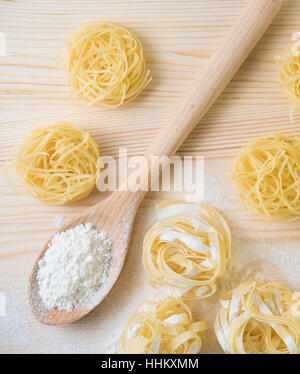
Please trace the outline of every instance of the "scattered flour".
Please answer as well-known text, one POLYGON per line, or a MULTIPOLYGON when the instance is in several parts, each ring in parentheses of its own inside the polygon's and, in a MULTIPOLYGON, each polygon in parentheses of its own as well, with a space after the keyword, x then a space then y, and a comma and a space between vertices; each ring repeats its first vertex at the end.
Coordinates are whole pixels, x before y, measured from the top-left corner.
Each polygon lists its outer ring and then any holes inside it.
POLYGON ((105 283, 107 276, 107 271, 111 257, 110 247, 112 240, 107 238, 107 233, 102 231, 96 230, 90 222, 59 233, 54 235, 50 244, 43 257, 39 262, 39 268, 37 277, 39 286, 39 293, 45 305, 49 309, 54 309, 71 311, 80 303, 86 299, 89 295, 97 290, 101 284, 105 283))
MULTIPOLYGON (((7 301, 7 315, 0 318, 0 353, 89 353, 104 354, 117 352, 117 345, 125 322, 145 300, 162 298, 171 295, 168 291, 161 288, 154 290, 148 285, 148 278, 142 264, 142 246, 145 233, 158 218, 155 209, 156 204, 170 198, 184 198, 184 194, 173 195, 163 192, 158 193, 149 193, 138 213, 133 228, 132 239, 123 270, 118 281, 110 293, 94 311, 78 322, 57 327, 42 325, 34 320, 24 290, 26 286, 25 279, 31 270, 34 255, 12 257, 14 271, 7 276, 0 276, 1 291, 6 293, 7 301)), ((230 170, 233 158, 224 158, 224 160, 205 160, 205 189, 204 202, 216 207, 226 218, 233 234, 232 255, 224 275, 218 282, 218 288, 216 294, 204 300, 191 301, 194 320, 206 320, 208 326, 201 353, 223 353, 216 338, 213 328, 217 312, 220 306, 219 301, 220 297, 243 281, 253 279, 260 282, 269 281, 282 281, 294 290, 300 290, 299 223, 290 223, 286 225, 290 235, 283 231, 273 237, 277 227, 275 223, 263 223, 251 214, 239 203, 226 173, 230 170)))

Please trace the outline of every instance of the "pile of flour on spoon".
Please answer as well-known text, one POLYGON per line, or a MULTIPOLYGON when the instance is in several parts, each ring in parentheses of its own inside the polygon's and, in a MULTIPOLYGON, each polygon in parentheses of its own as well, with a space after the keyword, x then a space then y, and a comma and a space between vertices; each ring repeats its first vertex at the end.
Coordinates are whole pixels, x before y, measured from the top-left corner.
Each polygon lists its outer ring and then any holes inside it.
POLYGON ((94 292, 98 289, 100 285, 105 283, 107 278, 107 271, 111 257, 111 252, 110 250, 112 242, 108 237, 106 232, 97 230, 92 223, 85 223, 60 233, 56 233, 53 237, 43 257, 38 263, 39 267, 37 276, 39 287, 39 294, 45 306, 50 310, 55 308, 61 310, 71 311, 79 304, 86 299, 94 292))

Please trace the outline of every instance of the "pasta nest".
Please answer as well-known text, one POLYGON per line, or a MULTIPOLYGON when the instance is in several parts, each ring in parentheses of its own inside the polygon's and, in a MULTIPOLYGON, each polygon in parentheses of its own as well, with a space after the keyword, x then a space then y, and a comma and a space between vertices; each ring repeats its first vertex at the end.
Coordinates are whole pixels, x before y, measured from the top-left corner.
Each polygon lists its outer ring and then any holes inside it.
POLYGON ((43 127, 33 130, 18 148, 13 163, 19 176, 27 190, 35 197, 46 203, 60 205, 68 203, 84 198, 91 192, 95 185, 100 172, 100 158, 98 147, 96 143, 88 133, 66 122, 59 122, 54 125, 43 127))
POLYGON ((297 110, 300 111, 300 40, 296 41, 296 42, 289 46, 284 57, 276 57, 279 67, 279 80, 281 87, 289 99, 297 110))
POLYGON ((231 244, 231 234, 225 219, 215 209, 203 204, 196 204, 183 201, 169 201, 158 206, 157 208, 162 219, 153 226, 146 234, 143 245, 143 265, 150 278, 150 282, 152 286, 160 285, 171 289, 176 296, 180 296, 184 299, 201 299, 212 295, 217 290, 216 280, 223 275, 230 256, 231 244))
POLYGON ((124 327, 119 345, 119 353, 132 354, 186 354, 199 353, 201 349, 204 332, 207 328, 205 321, 194 322, 192 318, 192 313, 190 307, 185 304, 182 300, 170 297, 158 302, 154 302, 146 301, 139 307, 138 312, 131 316, 124 327))
POLYGON ((87 101, 89 105, 94 105, 112 107, 117 107, 135 98, 147 85, 150 81, 150 71, 146 69, 146 66, 141 43, 134 34, 125 28, 115 24, 107 22, 96 22, 87 23, 78 28, 70 38, 64 44, 63 62, 67 83, 72 89, 74 93, 77 97, 87 101))
POLYGON ((300 353, 300 293, 294 293, 286 286, 278 282, 273 282, 262 284, 252 281, 242 283, 221 300, 221 308, 218 313, 215 324, 215 331, 219 342, 224 351, 228 353, 243 354, 275 354, 300 353))
POLYGON ((297 219, 300 213, 300 139, 295 137, 288 136, 280 134, 275 134, 256 138, 241 149, 235 159, 233 168, 231 173, 231 177, 236 191, 242 203, 255 214, 262 214, 266 220, 276 220, 280 219, 291 220, 297 219))

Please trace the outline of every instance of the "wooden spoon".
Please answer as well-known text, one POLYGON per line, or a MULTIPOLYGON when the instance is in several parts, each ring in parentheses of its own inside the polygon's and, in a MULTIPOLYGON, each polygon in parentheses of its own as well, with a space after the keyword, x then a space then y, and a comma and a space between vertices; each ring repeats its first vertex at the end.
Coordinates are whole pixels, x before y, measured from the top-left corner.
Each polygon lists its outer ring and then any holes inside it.
POLYGON ((248 5, 232 27, 217 50, 202 68, 191 84, 186 94, 176 107, 167 123, 160 131, 145 155, 148 162, 140 166, 129 178, 129 185, 139 177, 141 187, 137 192, 128 191, 116 191, 108 198, 77 216, 70 222, 61 227, 59 231, 64 231, 79 224, 91 222, 99 229, 107 232, 109 237, 113 240, 112 249, 112 259, 109 267, 107 283, 103 286, 85 302, 78 306, 71 312, 46 309, 39 295, 37 278, 38 262, 43 256, 48 246, 50 239, 39 254, 34 266, 30 279, 30 301, 34 316, 43 323, 55 325, 73 322, 79 319, 88 313, 103 300, 118 279, 124 263, 133 223, 136 212, 146 192, 144 191, 148 185, 148 179, 157 177, 159 173, 149 169, 151 156, 159 156, 152 164, 156 170, 159 163, 159 157, 164 155, 171 157, 183 142, 194 127, 210 107, 228 83, 265 31, 281 7, 283 0, 250 0, 248 5))

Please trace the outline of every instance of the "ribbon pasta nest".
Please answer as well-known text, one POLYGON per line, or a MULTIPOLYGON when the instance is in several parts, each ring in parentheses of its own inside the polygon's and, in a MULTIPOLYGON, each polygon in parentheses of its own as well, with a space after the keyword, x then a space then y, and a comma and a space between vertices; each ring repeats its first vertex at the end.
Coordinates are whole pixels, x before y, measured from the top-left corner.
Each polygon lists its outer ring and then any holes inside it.
POLYGON ((282 88, 285 93, 289 99, 293 104, 298 111, 300 111, 300 40, 298 40, 289 47, 284 57, 276 57, 279 65, 279 81, 282 88))
POLYGON ((130 317, 124 328, 119 345, 119 353, 132 354, 191 354, 199 353, 201 349, 204 332, 207 328, 204 321, 193 322, 191 310, 182 300, 169 297, 159 302, 151 302, 147 301, 140 305, 138 312, 130 317))
POLYGON ((146 69, 142 46, 140 42, 134 34, 125 28, 115 24, 107 22, 96 22, 84 23, 65 43, 65 51, 63 57, 63 61, 67 82, 76 96, 87 101, 89 105, 109 106, 117 107, 135 98, 147 86, 150 81, 150 71, 146 69))
POLYGON ((51 204, 60 205, 78 200, 86 196, 91 192, 95 185, 100 171, 100 163, 98 146, 88 133, 66 122, 61 122, 54 125, 42 127, 32 131, 19 147, 16 152, 15 158, 13 162, 17 172, 25 187, 32 195, 45 202, 51 204))
POLYGON ((150 277, 150 283, 154 286, 158 284, 169 288, 174 291, 175 295, 180 296, 184 299, 200 299, 212 295, 216 290, 216 280, 223 275, 230 256, 231 240, 231 233, 225 220, 216 210, 206 205, 190 203, 183 201, 169 201, 157 206, 161 218, 147 233, 144 239, 143 250, 143 261, 144 267, 150 277))
POLYGON ((233 168, 231 173, 231 177, 236 191, 240 199, 250 210, 256 214, 263 214, 267 220, 282 219, 289 216, 288 220, 296 219, 300 214, 300 139, 295 137, 278 134, 274 134, 256 138, 241 149, 235 159, 233 168))
POLYGON ((281 283, 275 282, 260 284, 254 281, 248 281, 241 284, 236 288, 227 296, 221 299, 221 309, 219 310, 215 324, 215 331, 219 342, 224 351, 228 353, 243 354, 290 354, 300 353, 300 293, 294 293, 287 287, 281 283))

